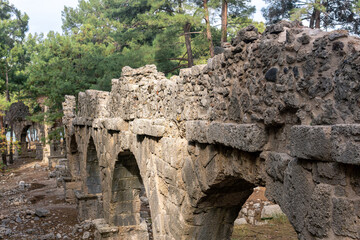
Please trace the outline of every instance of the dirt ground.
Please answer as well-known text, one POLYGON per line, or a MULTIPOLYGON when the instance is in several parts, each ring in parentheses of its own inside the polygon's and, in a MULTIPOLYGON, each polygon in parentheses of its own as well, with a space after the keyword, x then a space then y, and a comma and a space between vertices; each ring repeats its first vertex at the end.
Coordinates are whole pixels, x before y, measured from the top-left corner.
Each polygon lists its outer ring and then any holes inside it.
POLYGON ((268 224, 264 225, 253 225, 247 224, 245 225, 235 226, 231 240, 266 240, 270 239, 275 240, 298 240, 297 235, 294 230, 290 224, 287 220, 271 220, 268 224))
POLYGON ((49 178, 50 171, 47 166, 41 164, 41 162, 30 159, 24 159, 16 162, 6 170, 0 173, 0 239, 28 240, 67 239, 93 239, 93 227, 91 222, 86 222, 80 223, 77 218, 77 214, 76 205, 64 202, 64 189, 57 186, 56 178, 49 178))
MULTIPOLYGON (((232 235, 231 240, 265 240, 269 239, 278 240, 294 240, 298 239, 295 231, 293 227, 290 223, 285 215, 280 215, 275 218, 268 220, 267 224, 260 225, 256 225, 248 224, 238 226, 234 226, 233 234, 232 235)), ((255 211, 254 204, 263 204, 270 201, 265 197, 265 187, 257 187, 252 194, 247 200, 245 204, 248 204, 248 209, 255 211)))
MULTIPOLYGON (((40 240, 63 239, 76 240, 85 239, 94 240, 93 234, 94 230, 91 222, 84 222, 80 223, 77 218, 77 212, 75 204, 66 203, 64 199, 64 189, 57 186, 56 178, 49 178, 51 170, 40 162, 32 159, 24 159, 16 162, 6 170, 0 173, 0 239, 19 240, 40 240)), ((266 225, 258 226, 248 224, 234 227, 234 231, 231 239, 254 240, 270 239, 287 240, 297 239, 296 234, 287 219, 276 219, 266 225)), ((249 201, 259 200, 264 198, 264 188, 259 191, 255 191, 253 195, 249 198, 249 201)))

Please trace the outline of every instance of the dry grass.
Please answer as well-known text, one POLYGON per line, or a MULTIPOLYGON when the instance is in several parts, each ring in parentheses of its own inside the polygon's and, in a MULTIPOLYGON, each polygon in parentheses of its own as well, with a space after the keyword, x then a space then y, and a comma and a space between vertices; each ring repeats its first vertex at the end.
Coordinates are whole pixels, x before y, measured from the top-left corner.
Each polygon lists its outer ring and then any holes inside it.
POLYGON ((234 226, 233 236, 232 234, 231 240, 265 240, 269 239, 280 240, 298 240, 297 236, 293 228, 285 216, 280 215, 275 217, 269 221, 267 225, 261 225, 257 226, 248 224, 239 226, 234 226))

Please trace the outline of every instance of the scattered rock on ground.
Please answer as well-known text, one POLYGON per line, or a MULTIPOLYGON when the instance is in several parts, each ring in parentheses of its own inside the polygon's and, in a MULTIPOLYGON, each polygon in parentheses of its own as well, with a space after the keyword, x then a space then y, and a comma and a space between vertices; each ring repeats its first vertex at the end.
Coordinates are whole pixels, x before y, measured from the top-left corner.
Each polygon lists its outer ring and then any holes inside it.
POLYGON ((40 208, 41 209, 37 209, 36 208, 35 213, 38 217, 45 217, 49 215, 50 213, 50 211, 49 210, 40 208))

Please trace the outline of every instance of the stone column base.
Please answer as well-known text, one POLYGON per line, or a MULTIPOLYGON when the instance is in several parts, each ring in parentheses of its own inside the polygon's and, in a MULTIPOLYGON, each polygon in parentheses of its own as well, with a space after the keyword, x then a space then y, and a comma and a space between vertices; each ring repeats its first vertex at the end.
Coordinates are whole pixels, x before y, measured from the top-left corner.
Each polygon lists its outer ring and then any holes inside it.
POLYGON ((95 240, 120 240, 118 239, 125 240, 139 239, 144 240, 149 239, 149 235, 147 231, 147 227, 145 221, 143 224, 131 226, 110 226, 110 225, 106 223, 105 219, 96 219, 92 221, 95 226, 95 240))
POLYGON ((70 177, 63 177, 64 196, 66 202, 71 203, 76 203, 76 200, 75 191, 80 191, 82 182, 80 181, 75 181, 70 177))
POLYGON ((77 204, 78 212, 78 217, 79 221, 90 220, 96 219, 103 218, 103 204, 102 195, 90 194, 85 194, 80 191, 74 190, 75 195, 77 204))
POLYGON ((104 218, 100 219, 96 219, 92 221, 95 226, 95 240, 100 240, 104 239, 109 240, 114 240, 119 239, 118 232, 119 232, 119 228, 115 226, 112 227, 107 224, 104 218))

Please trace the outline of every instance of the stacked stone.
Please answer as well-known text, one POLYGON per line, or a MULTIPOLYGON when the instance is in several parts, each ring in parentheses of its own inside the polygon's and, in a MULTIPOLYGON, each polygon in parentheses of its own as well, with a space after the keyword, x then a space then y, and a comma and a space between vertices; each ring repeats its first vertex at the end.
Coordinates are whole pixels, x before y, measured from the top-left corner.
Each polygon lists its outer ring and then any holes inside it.
MULTIPOLYGON (((79 94, 78 113, 74 118, 71 110, 65 110, 65 118, 72 119, 67 122, 67 143, 74 133, 78 145, 82 179, 85 185, 87 177, 88 146, 92 139, 95 145, 101 179, 104 219, 98 225, 100 236, 119 234, 123 239, 130 239, 131 232, 141 239, 148 233, 146 223, 138 219, 133 227, 126 226, 123 216, 140 216, 140 200, 136 198, 137 187, 133 187, 132 208, 119 210, 119 203, 127 196, 113 190, 113 186, 125 180, 114 175, 117 163, 123 161, 124 153, 133 155, 140 172, 150 206, 154 239, 228 239, 232 230, 233 223, 241 207, 255 186, 266 186, 268 198, 279 204, 295 228, 300 239, 360 239, 359 144, 360 101, 359 39, 351 36, 345 31, 324 32, 303 27, 297 23, 281 22, 268 27, 262 35, 252 26, 243 29, 224 52, 209 60, 207 64, 181 70, 179 75, 168 79, 152 65, 137 69, 124 68, 121 79, 112 80, 112 91, 108 93, 91 90, 79 94), (115 214, 121 226, 108 226, 115 214)), ((68 106, 72 105, 74 98, 67 98, 68 106)))

